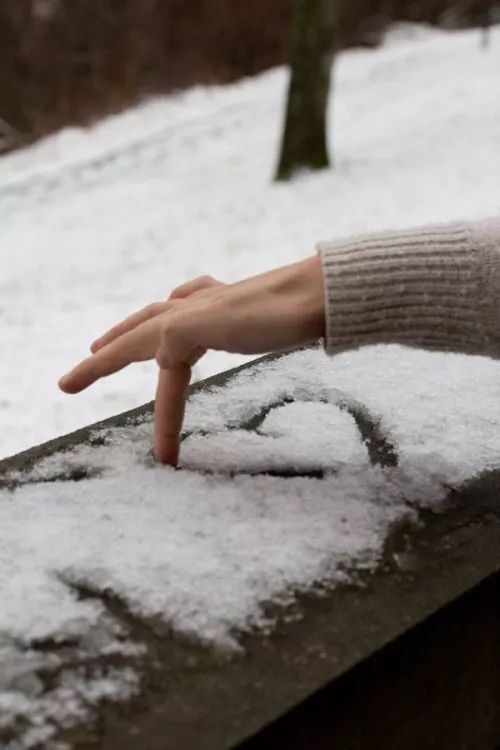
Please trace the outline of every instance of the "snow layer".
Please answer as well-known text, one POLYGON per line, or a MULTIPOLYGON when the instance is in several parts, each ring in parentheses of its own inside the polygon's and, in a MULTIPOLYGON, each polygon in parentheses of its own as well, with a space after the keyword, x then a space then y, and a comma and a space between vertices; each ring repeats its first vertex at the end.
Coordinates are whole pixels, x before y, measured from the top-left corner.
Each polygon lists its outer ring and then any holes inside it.
MULTIPOLYGON (((480 50, 478 33, 421 32, 409 40, 399 32, 385 48, 375 51, 350 51, 340 55, 335 74, 331 132, 336 170, 303 177, 287 185, 271 184, 279 139, 287 75, 282 68, 229 87, 193 90, 177 97, 156 99, 86 130, 70 129, 0 161, 0 412, 1 418, 0 455, 5 455, 150 399, 154 391, 155 368, 147 364, 131 368, 72 400, 56 391, 56 379, 85 354, 87 344, 111 324, 143 305, 166 296, 176 284, 206 271, 227 281, 311 254, 316 241, 363 230, 410 225, 428 221, 478 217, 500 211, 500 99, 497 76, 500 65, 500 29, 494 29, 490 51, 480 50)), ((198 365, 198 378, 235 363, 228 355, 210 355, 198 365)))
POLYGON ((478 357, 430 353, 392 346, 368 348, 329 359, 321 349, 301 351, 241 372, 226 385, 193 394, 188 404, 181 470, 156 467, 151 458, 152 425, 149 417, 137 424, 96 433, 92 443, 46 458, 28 472, 7 476, 18 488, 0 490, 0 727, 18 728, 7 750, 31 748, 42 735, 47 747, 55 727, 82 721, 101 698, 125 699, 138 688, 134 662, 142 653, 123 626, 106 611, 99 594, 110 592, 138 617, 161 622, 178 633, 221 648, 238 649, 240 634, 256 629, 266 631, 274 625, 265 605, 291 605, 297 592, 335 587, 378 565, 388 535, 397 523, 417 522, 419 508, 443 509, 448 491, 483 471, 500 466, 500 363, 478 357), (361 408, 398 455, 398 466, 372 465, 352 407, 361 408), (39 645, 72 642, 83 662, 95 664, 83 674, 64 662, 63 652, 39 645), (102 669, 99 660, 111 654, 122 656, 124 666, 102 669), (40 678, 40 672, 59 675, 49 690, 40 678), (91 598, 78 598, 81 589, 95 593, 91 598), (72 481, 75 471, 88 478, 72 481))

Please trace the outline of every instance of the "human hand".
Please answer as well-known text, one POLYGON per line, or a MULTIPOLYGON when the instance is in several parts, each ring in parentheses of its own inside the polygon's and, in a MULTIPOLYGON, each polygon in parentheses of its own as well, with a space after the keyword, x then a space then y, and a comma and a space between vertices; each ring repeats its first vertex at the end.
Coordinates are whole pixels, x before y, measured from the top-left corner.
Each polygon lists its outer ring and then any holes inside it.
POLYGON ((319 258, 315 257, 226 286, 210 277, 201 277, 176 289, 167 301, 157 302, 132 315, 111 329, 91 345, 92 355, 79 364, 59 381, 60 388, 67 393, 78 393, 99 379, 118 371, 131 363, 155 358, 160 368, 155 403, 155 456, 160 463, 177 465, 179 453, 179 441, 192 366, 210 349, 246 354, 257 354, 288 349, 314 340, 324 335, 324 297, 322 272, 319 258))

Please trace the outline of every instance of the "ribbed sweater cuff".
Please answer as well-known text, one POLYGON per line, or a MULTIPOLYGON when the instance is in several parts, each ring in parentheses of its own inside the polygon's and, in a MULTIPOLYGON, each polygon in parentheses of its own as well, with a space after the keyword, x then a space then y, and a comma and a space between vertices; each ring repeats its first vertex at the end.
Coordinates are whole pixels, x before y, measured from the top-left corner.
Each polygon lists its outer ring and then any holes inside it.
POLYGON ((459 224, 430 226, 408 231, 395 231, 355 237, 344 241, 320 243, 318 247, 321 256, 325 286, 326 316, 326 350, 331 353, 368 344, 397 343, 434 349, 488 353, 497 347, 499 319, 500 221, 492 220, 473 225, 459 224))

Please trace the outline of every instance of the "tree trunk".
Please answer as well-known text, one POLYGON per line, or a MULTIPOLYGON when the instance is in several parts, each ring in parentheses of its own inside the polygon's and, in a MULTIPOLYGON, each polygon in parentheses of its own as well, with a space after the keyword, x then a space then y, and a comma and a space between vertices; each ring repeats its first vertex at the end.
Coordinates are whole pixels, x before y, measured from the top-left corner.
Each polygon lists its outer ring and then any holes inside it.
POLYGON ((291 72, 280 160, 276 176, 276 180, 286 180, 296 171, 304 168, 316 170, 330 166, 328 153, 326 129, 328 99, 330 86, 330 72, 334 54, 336 23, 336 8, 337 0, 297 0, 293 24, 291 58, 290 62, 291 72))
POLYGON ((489 47, 490 41, 490 36, 492 21, 492 13, 493 9, 491 0, 485 0, 481 11, 482 45, 485 50, 489 47))

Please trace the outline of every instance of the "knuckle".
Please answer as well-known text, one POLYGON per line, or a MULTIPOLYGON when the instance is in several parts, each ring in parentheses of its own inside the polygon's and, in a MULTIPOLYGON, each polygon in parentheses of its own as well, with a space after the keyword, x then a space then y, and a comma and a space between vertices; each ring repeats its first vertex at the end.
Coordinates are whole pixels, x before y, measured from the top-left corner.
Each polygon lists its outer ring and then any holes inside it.
POLYGON ((178 323, 179 315, 174 313, 167 316, 163 317, 161 321, 160 332, 162 337, 170 337, 178 328, 178 323))
POLYGON ((164 307, 164 303, 160 302, 157 301, 150 304, 146 307, 146 311, 149 313, 153 314, 157 314, 162 311, 164 307))
POLYGON ((206 282, 208 286, 220 286, 222 282, 216 279, 212 276, 209 275, 204 278, 206 278, 206 282))
POLYGON ((211 276, 207 274, 204 274, 194 279, 192 283, 193 287, 196 287, 201 290, 202 289, 213 286, 217 283, 215 279, 211 276))

